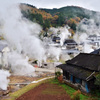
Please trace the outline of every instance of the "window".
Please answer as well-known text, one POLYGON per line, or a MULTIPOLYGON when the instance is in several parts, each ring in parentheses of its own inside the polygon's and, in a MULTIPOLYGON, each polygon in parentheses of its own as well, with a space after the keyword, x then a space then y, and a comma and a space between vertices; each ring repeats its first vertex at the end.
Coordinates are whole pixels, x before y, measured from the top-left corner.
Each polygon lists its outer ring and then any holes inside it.
POLYGON ((82 84, 82 80, 78 78, 75 78, 75 82, 81 84, 82 84))

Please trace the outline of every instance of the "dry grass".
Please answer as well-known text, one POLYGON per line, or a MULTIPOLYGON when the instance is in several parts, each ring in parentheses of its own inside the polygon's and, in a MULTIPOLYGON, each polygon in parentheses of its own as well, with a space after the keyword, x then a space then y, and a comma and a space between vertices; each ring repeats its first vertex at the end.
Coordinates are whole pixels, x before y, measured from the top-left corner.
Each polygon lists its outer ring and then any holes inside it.
POLYGON ((33 83, 28 85, 17 91, 13 93, 11 93, 9 94, 9 98, 7 99, 1 99, 4 100, 15 100, 23 94, 34 88, 39 85, 46 82, 50 81, 52 79, 49 79, 42 81, 38 83, 33 83))
POLYGON ((31 81, 35 80, 39 78, 25 76, 10 76, 9 79, 10 79, 10 83, 22 83, 28 81, 33 82, 31 81))

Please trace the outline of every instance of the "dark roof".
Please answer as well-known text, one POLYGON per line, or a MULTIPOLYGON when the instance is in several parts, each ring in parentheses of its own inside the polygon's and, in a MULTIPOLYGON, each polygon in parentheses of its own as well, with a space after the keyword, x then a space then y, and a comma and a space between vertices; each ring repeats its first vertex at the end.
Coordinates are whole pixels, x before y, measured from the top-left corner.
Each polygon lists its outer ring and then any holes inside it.
POLYGON ((72 44, 77 45, 77 43, 72 39, 66 39, 64 42, 64 44, 72 44))
POLYGON ((94 34, 95 35, 89 35, 89 38, 92 38, 93 36, 93 38, 98 36, 94 34))
POLYGON ((60 37, 54 36, 52 40, 60 40, 60 37))
POLYGON ((88 70, 80 68, 81 67, 77 67, 66 64, 63 64, 56 66, 60 68, 63 70, 67 71, 68 72, 72 75, 76 77, 81 79, 86 80, 86 78, 90 76, 93 72, 93 71, 88 70))
POLYGON ((94 71, 100 71, 100 55, 94 54, 80 53, 80 54, 73 58, 72 60, 66 61, 66 63, 71 65, 78 66, 78 67, 88 69, 94 71))
POLYGON ((91 54, 100 54, 100 48, 90 53, 91 54))

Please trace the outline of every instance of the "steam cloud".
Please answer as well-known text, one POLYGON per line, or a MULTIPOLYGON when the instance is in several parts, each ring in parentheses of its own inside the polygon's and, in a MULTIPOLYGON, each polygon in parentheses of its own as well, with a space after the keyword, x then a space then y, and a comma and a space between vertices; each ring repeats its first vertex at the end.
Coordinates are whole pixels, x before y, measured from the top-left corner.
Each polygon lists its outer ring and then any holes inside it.
MULTIPOLYGON (((34 67, 29 64, 28 61, 28 57, 34 59, 40 60, 41 61, 44 57, 45 59, 45 51, 43 47, 42 43, 39 38, 38 36, 42 28, 37 23, 33 23, 22 17, 21 10, 20 12, 18 1, 12 0, 9 3, 9 0, 4 1, 2 0, 2 3, 0 5, 0 35, 4 37, 4 38, 8 43, 9 48, 10 46, 10 53, 8 54, 9 62, 10 66, 11 64, 11 70, 12 70, 14 74, 21 75, 34 75, 34 71, 35 71, 34 67)), ((7 85, 9 81, 6 78, 10 76, 9 72, 0 70, 0 76, 1 74, 2 78, 0 78, 0 88, 5 90, 7 89, 7 85)))
MULTIPOLYGON (((61 49, 53 47, 49 47, 49 49, 46 49, 43 42, 39 39, 39 35, 42 29, 40 25, 36 23, 33 23, 28 20, 24 18, 23 17, 19 8, 19 2, 17 1, 11 0, 9 3, 9 0, 5 0, 7 1, 2 1, 2 4, 0 4, 0 23, 0 35, 4 37, 4 38, 7 42, 10 49, 10 53, 8 53, 8 57, 9 65, 11 65, 11 69, 13 73, 13 74, 18 75, 34 75, 34 71, 35 71, 34 67, 29 64, 28 62, 29 58, 34 59, 35 59, 41 62, 41 61, 46 59, 46 53, 48 53, 47 56, 48 58, 48 55, 54 57, 58 60, 61 53, 61 49)), ((10 72, 6 72, 8 74, 3 74, 4 73, 6 73, 3 70, 2 73, 5 77, 4 79, 6 83, 6 84, 5 88, 3 88, 3 85, 1 83, 0 86, 3 89, 8 89, 7 88, 8 81, 7 78, 10 74, 8 73, 10 72)), ((61 41, 63 41, 65 37, 67 38, 69 33, 65 35, 64 33, 64 32, 68 32, 66 28, 62 28, 60 29, 62 37, 61 35, 61 41)))
POLYGON ((9 84, 9 79, 6 78, 10 76, 10 73, 8 71, 0 70, 0 89, 6 90, 7 88, 8 82, 9 84))
MULTIPOLYGON (((45 51, 42 45, 42 43, 38 37, 39 34, 42 28, 37 23, 33 23, 26 19, 22 17, 22 15, 19 8, 19 4, 17 2, 13 1, 12 1, 13 3, 7 5, 5 8, 5 5, 2 9, 4 8, 5 9, 4 12, 0 11, 1 16, 2 15, 0 19, 2 19, 1 25, 2 27, 0 29, 1 31, 0 35, 4 37, 4 38, 8 43, 9 46, 11 50, 11 53, 9 53, 9 62, 14 73, 18 74, 19 75, 26 75, 30 73, 34 73, 35 69, 30 65, 28 64, 28 60, 26 60, 26 56, 30 57, 28 58, 36 59, 40 61, 45 57, 45 51)), ((4 4, 4 1, 3 2, 4 4)))
MULTIPOLYGON (((65 58, 65 56, 63 56, 61 50, 61 46, 63 46, 64 40, 70 38, 68 37, 72 35, 71 34, 68 30, 68 26, 64 26, 66 27, 61 27, 55 28, 53 27, 49 29, 48 34, 50 34, 51 32, 52 35, 60 37, 60 45, 59 43, 60 46, 59 47, 55 47, 51 45, 48 46, 50 47, 46 50, 47 52, 47 57, 50 57, 55 60, 59 61, 60 56, 64 61, 67 56, 69 59, 69 57, 67 54, 65 58), (64 57, 61 57, 62 56, 64 57), (54 59, 55 58, 57 59, 54 59)), ((47 42, 46 45, 48 44, 52 41, 52 37, 51 40, 49 37, 48 41, 45 42, 47 42)))
POLYGON ((90 19, 88 19, 84 18, 79 24, 77 27, 77 30, 74 36, 74 39, 79 43, 83 43, 84 41, 84 45, 83 52, 88 53, 92 52, 94 49, 98 49, 100 46, 99 47, 95 47, 93 50, 93 46, 87 43, 89 42, 87 39, 89 35, 95 35, 100 36, 100 13, 96 13, 94 17, 93 14, 90 19))
MULTIPOLYGON (((46 49, 43 42, 40 40, 38 36, 42 29, 40 25, 36 23, 33 23, 23 17, 19 8, 19 1, 11 0, 5 0, 7 1, 2 0, 2 2, 0 5, 0 35, 4 37, 4 39, 8 42, 8 46, 9 46, 11 51, 10 52, 8 56, 10 65, 11 65, 11 70, 12 70, 14 74, 21 75, 34 75, 34 71, 35 71, 34 67, 29 64, 28 61, 29 58, 34 59, 36 59, 41 62, 41 61, 46 59, 46 54, 47 52, 47 57, 49 56, 54 57, 58 60, 61 53, 61 48, 49 47, 49 49, 46 49)), ((75 36, 74 37, 74 38, 78 43, 83 42, 85 41, 88 36, 89 35, 93 33, 93 34, 100 35, 100 23, 97 23, 98 21, 97 22, 96 20, 96 24, 94 19, 89 20, 85 19, 83 19, 77 28, 77 31, 75 36), (82 33, 81 35, 80 33, 80 29, 82 33), (84 40, 83 38, 84 36, 84 40), (87 24, 84 24, 85 23, 87 24)), ((64 26, 66 27, 56 28, 49 28, 51 29, 48 31, 52 31, 54 35, 55 34, 61 38, 61 42, 60 40, 61 46, 62 46, 65 39, 66 39, 71 35, 68 31, 68 27, 64 26), (60 35, 59 33, 60 31, 60 35)), ((7 85, 9 81, 8 79, 6 78, 10 76, 9 72, 1 70, 0 71, 0 75, 4 78, 0 78, 0 88, 5 90, 7 89, 7 85), (4 83, 2 83, 3 81, 4 79, 4 83)), ((84 48, 84 52, 91 52, 89 51, 93 49, 86 44, 84 48)), ((66 55, 66 56, 61 57, 64 58, 69 59, 70 57, 66 55)), ((99 17, 95 19, 97 20, 97 19, 99 20, 99 17)))

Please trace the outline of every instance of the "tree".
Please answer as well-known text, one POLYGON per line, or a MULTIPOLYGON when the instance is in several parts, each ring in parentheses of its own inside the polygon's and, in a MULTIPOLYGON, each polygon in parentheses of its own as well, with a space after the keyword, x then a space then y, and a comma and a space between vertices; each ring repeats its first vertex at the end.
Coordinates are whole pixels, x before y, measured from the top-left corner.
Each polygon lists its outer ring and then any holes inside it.
POLYGON ((43 25, 43 18, 41 14, 36 14, 35 16, 36 20, 39 24, 43 25))
POLYGON ((43 26, 44 30, 47 28, 50 28, 50 21, 47 19, 46 19, 43 26))
POLYGON ((72 28, 70 29, 76 30, 76 24, 73 22, 70 27, 72 28))
POLYGON ((57 20, 57 24, 58 26, 62 26, 65 22, 65 20, 63 14, 59 14, 58 16, 59 16, 57 20))

